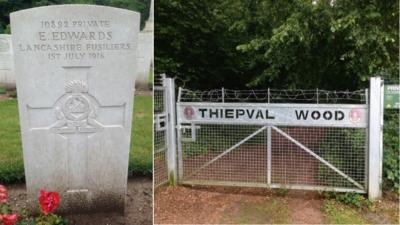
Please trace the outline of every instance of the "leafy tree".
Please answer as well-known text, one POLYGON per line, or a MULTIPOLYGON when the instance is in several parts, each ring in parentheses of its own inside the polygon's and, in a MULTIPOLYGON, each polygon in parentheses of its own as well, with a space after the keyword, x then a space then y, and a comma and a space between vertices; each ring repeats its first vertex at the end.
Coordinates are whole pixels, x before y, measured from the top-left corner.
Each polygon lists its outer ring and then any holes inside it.
POLYGON ((206 89, 224 86, 230 88, 257 88, 269 86, 281 88, 296 88, 355 89, 366 87, 370 76, 380 74, 389 79, 397 79, 398 57, 398 1, 362 0, 320 0, 316 1, 296 0, 281 1, 269 0, 218 0, 194 1, 158 0, 156 5, 156 24, 155 55, 156 73, 165 73, 175 76, 188 87, 206 89))
POLYGON ((187 81, 186 85, 190 87, 203 88, 240 86, 242 84, 248 82, 248 77, 245 76, 245 71, 244 67, 245 61, 241 60, 240 53, 234 49, 239 43, 235 32, 229 32, 229 26, 224 24, 223 15, 218 10, 219 4, 219 0, 190 1, 168 0, 158 0, 155 5, 155 67, 156 73, 165 73, 178 77, 181 85, 187 81))
MULTIPOLYGON (((293 0, 280 3, 279 9, 289 9, 289 13, 272 11, 284 16, 279 18, 278 14, 269 16, 279 19, 277 24, 272 24, 267 20, 262 21, 273 27, 272 32, 259 32, 246 43, 237 47, 244 52, 249 52, 256 57, 262 57, 267 64, 249 84, 256 85, 271 81, 277 85, 287 84, 288 87, 307 88, 317 87, 333 89, 339 89, 348 88, 353 89, 366 86, 368 77, 381 73, 397 75, 398 59, 397 55, 398 49, 398 1, 350 1, 346 0, 336 1, 318 1, 316 5, 306 1, 293 0)), ((272 7, 272 1, 264 1, 258 9, 261 13, 272 7)), ((251 24, 244 27, 251 27, 251 24)))

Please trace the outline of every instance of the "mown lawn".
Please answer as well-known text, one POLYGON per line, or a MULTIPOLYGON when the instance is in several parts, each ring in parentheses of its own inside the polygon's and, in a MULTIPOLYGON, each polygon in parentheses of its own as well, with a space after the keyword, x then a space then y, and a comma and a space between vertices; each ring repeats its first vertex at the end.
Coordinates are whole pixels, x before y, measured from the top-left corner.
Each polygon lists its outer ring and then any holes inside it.
POLYGON ((152 103, 152 96, 136 96, 135 99, 134 114, 132 136, 132 140, 130 153, 129 168, 129 175, 137 174, 152 175, 152 164, 153 160, 152 147, 152 122, 153 118, 152 103))
MULTIPOLYGON (((17 104, 17 100, 2 100, 0 103, 0 183, 5 183, 22 182, 24 179, 24 175, 21 140, 17 104)), ((131 176, 137 174, 151 175, 152 171, 152 96, 136 96, 135 99, 132 139, 129 163, 129 175, 131 176)))
POLYGON ((17 100, 2 100, 0 103, 0 183, 6 183, 22 181, 24 178, 24 173, 22 157, 22 152, 20 132, 17 105, 17 100))

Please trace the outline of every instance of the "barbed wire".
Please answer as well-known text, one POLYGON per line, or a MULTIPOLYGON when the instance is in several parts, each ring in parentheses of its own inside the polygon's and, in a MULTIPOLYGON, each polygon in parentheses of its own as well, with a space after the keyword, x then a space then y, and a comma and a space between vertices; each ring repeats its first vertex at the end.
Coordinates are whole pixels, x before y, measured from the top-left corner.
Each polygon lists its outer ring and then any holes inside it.
MULTIPOLYGON (((259 102, 282 103, 332 103, 365 104, 368 99, 366 90, 361 90, 351 91, 347 90, 343 91, 338 91, 314 89, 308 89, 304 90, 300 89, 296 90, 282 89, 243 90, 221 89, 216 89, 205 91, 193 90, 187 89, 185 84, 189 81, 178 77, 174 77, 176 83, 179 83, 181 90, 178 100, 182 102, 259 102)), ((162 86, 166 74, 157 74, 154 78, 154 86, 162 86)), ((385 84, 399 84, 399 79, 386 76, 384 79, 385 84)))
POLYGON ((316 89, 310 90, 286 90, 276 89, 254 90, 241 90, 221 89, 217 89, 205 91, 195 91, 181 88, 178 97, 178 101, 183 102, 248 102, 281 103, 337 103, 360 104, 365 104, 367 100, 366 90, 348 91, 350 90, 342 91, 333 91, 316 89))
POLYGON ((153 85, 156 86, 163 86, 163 83, 165 78, 165 74, 155 74, 153 80, 154 78, 153 82, 154 81, 153 85))

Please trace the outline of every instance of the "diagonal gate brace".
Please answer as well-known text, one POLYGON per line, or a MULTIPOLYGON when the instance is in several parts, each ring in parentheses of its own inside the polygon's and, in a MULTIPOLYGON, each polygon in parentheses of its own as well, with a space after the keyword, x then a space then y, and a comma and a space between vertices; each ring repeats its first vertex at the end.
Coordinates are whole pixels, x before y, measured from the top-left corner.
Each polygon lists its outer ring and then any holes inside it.
POLYGON ((308 148, 305 146, 280 129, 274 126, 272 126, 272 128, 292 142, 311 155, 326 165, 337 173, 345 178, 356 186, 361 189, 364 189, 364 187, 360 184, 347 175, 343 172, 333 165, 316 154, 308 148))
POLYGON ((200 171, 216 161, 222 157, 238 147, 261 132, 267 128, 267 126, 264 126, 262 127, 237 143, 226 150, 211 160, 204 164, 193 172, 184 178, 189 178, 200 171))

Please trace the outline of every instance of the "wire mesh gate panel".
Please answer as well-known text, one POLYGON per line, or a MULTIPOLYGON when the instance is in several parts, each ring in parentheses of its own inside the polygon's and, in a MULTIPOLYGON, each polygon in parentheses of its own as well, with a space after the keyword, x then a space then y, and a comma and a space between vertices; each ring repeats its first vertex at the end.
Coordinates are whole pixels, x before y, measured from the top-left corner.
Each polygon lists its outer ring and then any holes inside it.
POLYGON ((247 91, 219 90, 204 92, 195 92, 180 88, 177 105, 179 182, 190 184, 223 185, 258 187, 280 187, 300 189, 366 192, 368 156, 367 129, 368 108, 366 91, 348 92, 333 92, 320 90, 304 91, 271 90, 247 91))
POLYGON ((154 157, 153 161, 154 169, 153 168, 154 173, 153 177, 155 186, 162 185, 168 181, 166 154, 167 154, 166 115, 165 88, 163 84, 164 77, 155 77, 154 92, 154 109, 153 107, 154 114, 153 135, 154 157))

